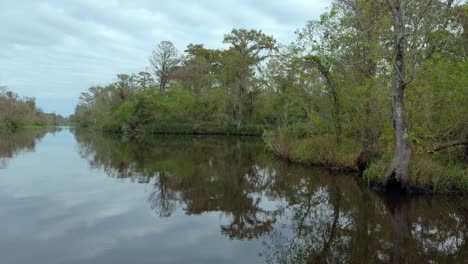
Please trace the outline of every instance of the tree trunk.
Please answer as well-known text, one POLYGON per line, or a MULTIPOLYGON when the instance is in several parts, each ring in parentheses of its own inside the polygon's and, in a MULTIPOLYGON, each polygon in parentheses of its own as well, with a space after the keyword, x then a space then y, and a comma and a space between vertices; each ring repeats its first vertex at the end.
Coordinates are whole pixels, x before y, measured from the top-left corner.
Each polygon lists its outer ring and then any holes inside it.
POLYGON ((333 104, 334 108, 333 110, 333 114, 335 118, 336 142, 341 145, 342 140, 342 129, 341 110, 338 92, 337 93, 336 87, 333 80, 329 79, 329 81, 328 81, 333 100, 333 104))
POLYGON ((336 85, 335 80, 331 74, 329 69, 322 63, 318 57, 312 56, 307 58, 306 62, 311 63, 320 73, 325 79, 330 93, 332 97, 333 110, 332 114, 334 119, 336 141, 339 145, 342 141, 342 128, 341 109, 340 100, 336 85))
POLYGON ((244 93, 245 89, 244 84, 244 79, 243 74, 238 71, 237 73, 239 80, 239 93, 238 104, 237 123, 237 127, 239 128, 243 125, 243 121, 244 101, 244 93))
POLYGON ((11 120, 11 101, 13 100, 9 99, 8 104, 8 120, 11 120))
POLYGON ((404 105, 404 91, 406 86, 405 77, 405 21, 404 23, 406 0, 388 0, 392 15, 392 23, 394 28, 395 40, 394 46, 393 71, 392 103, 394 128, 396 141, 396 147, 394 156, 385 177, 384 185, 388 187, 392 186, 406 190, 409 176, 409 164, 411 156, 411 149, 409 137, 409 128, 404 105))

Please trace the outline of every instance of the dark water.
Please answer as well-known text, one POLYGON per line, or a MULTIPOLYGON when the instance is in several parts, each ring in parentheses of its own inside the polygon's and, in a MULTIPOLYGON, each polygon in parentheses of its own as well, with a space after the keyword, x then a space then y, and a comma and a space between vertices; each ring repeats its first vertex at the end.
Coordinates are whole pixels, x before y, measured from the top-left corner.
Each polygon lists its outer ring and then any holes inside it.
POLYGON ((29 130, 13 135, 2 135, 0 142, 0 263, 11 264, 24 263, 275 263, 463 263, 468 257, 468 201, 461 197, 420 197, 408 199, 381 196, 360 185, 350 176, 334 174, 320 169, 309 169, 289 165, 273 158, 265 150, 260 139, 253 138, 205 137, 157 137, 136 143, 89 132, 59 129, 49 133, 37 130, 29 130))

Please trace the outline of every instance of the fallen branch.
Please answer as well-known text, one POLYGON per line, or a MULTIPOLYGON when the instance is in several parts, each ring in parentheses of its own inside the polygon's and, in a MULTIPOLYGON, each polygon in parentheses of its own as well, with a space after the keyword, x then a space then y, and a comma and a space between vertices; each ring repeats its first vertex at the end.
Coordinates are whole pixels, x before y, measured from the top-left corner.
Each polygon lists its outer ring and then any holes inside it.
POLYGON ((468 145, 468 140, 457 140, 459 141, 454 141, 442 144, 438 146, 432 150, 431 150, 427 152, 431 154, 435 152, 436 152, 452 147, 462 145, 468 145))

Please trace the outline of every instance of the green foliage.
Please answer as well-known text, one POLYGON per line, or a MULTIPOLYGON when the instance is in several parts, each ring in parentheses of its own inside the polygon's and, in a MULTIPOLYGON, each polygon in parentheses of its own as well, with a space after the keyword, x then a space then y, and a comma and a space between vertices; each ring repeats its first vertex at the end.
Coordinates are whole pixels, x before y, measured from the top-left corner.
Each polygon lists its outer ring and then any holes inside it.
POLYGON ((1 121, 0 122, 0 130, 7 131, 15 131, 23 125, 18 121, 16 120, 3 120, 1 121))
POLYGON ((234 125, 227 125, 224 129, 224 133, 230 135, 237 135, 254 136, 254 135, 258 136, 263 134, 265 130, 271 129, 271 127, 267 125, 247 124, 242 125, 244 126, 238 127, 234 125))
POLYGON ((144 131, 148 134, 193 134, 197 132, 192 124, 184 123, 155 123, 153 124, 145 125, 144 127, 144 131))
POLYGON ((9 90, 5 87, 0 87, 0 130, 9 131, 15 131, 21 127, 34 125, 38 126, 51 125, 61 125, 67 123, 67 120, 62 116, 55 114, 45 113, 37 107, 35 99, 30 97, 21 97, 12 91, 9 90))
POLYGON ((304 123, 297 123, 290 125, 283 129, 282 134, 283 132, 284 137, 289 138, 293 138, 298 139, 310 137, 312 136, 312 130, 310 124, 304 123))

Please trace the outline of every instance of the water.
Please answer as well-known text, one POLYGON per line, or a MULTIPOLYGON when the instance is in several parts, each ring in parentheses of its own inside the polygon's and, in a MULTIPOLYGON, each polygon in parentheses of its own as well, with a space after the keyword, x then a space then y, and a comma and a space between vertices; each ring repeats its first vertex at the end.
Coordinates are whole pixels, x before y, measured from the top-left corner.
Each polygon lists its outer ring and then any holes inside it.
POLYGON ((357 183, 353 176, 331 173, 321 169, 293 166, 274 158, 267 152, 259 138, 162 136, 143 140, 137 143, 86 131, 77 131, 64 128, 51 131, 28 130, 14 135, 2 135, 0 144, 0 263, 246 263, 465 263, 468 258, 468 201, 462 197, 428 197, 402 198, 380 195, 357 183))

